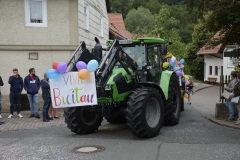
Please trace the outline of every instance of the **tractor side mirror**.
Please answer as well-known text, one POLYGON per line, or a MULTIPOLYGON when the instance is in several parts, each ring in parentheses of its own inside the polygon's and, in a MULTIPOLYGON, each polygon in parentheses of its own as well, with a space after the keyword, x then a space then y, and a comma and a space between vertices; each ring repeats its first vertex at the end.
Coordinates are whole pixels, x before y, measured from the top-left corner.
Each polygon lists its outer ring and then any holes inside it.
POLYGON ((161 56, 162 55, 166 55, 167 53, 167 45, 165 44, 161 44, 160 49, 161 56))

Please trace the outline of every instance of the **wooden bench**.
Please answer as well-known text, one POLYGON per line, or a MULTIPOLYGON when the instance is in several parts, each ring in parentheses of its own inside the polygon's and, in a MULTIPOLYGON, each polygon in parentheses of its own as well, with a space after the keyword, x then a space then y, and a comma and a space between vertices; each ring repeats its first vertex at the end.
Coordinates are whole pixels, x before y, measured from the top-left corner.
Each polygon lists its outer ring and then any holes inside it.
POLYGON ((208 77, 208 82, 214 84, 216 83, 217 79, 218 78, 208 77))

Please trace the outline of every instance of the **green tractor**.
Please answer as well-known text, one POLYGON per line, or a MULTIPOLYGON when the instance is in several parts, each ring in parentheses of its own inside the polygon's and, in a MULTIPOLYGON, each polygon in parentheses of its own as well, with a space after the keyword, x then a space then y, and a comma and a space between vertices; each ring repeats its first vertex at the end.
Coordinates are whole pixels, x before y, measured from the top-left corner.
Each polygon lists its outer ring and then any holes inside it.
POLYGON ((66 124, 71 131, 78 134, 82 134, 91 133, 98 129, 104 117, 110 123, 127 123, 133 134, 138 137, 152 137, 158 134, 163 124, 168 125, 177 125, 180 118, 180 113, 184 108, 179 79, 173 71, 163 70, 162 64, 165 60, 165 56, 167 52, 167 42, 160 38, 147 37, 149 38, 139 38, 132 40, 111 40, 107 42, 108 48, 103 49, 97 38, 95 38, 96 44, 90 53, 88 49, 87 50, 84 42, 81 42, 79 46, 68 61, 69 71, 77 71, 75 65, 77 61, 83 61, 87 64, 90 60, 95 59, 99 61, 99 66, 95 72, 97 96, 98 104, 92 106, 70 107, 64 109, 64 115, 66 124), (102 51, 105 50, 106 52, 102 58, 102 51))

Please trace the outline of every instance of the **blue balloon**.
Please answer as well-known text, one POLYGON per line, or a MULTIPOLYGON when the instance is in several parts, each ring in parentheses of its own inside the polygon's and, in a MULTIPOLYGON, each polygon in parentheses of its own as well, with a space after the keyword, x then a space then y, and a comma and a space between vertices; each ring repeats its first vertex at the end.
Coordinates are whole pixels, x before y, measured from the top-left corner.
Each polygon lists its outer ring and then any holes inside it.
POLYGON ((181 79, 182 83, 185 83, 185 79, 183 78, 181 79))
POLYGON ((186 61, 183 59, 182 59, 178 62, 181 64, 182 64, 186 61))
POLYGON ((173 71, 177 71, 181 69, 179 66, 175 66, 173 69, 175 70, 173 71))
POLYGON ((96 60, 92 60, 88 62, 87 66, 87 70, 90 72, 95 71, 98 67, 98 61, 96 60))
POLYGON ((50 69, 46 72, 46 76, 50 79, 53 79, 58 77, 60 73, 56 70, 54 69, 50 69))
POLYGON ((169 63, 171 67, 172 65, 172 67, 176 65, 175 63, 177 62, 174 61, 170 61, 169 63))

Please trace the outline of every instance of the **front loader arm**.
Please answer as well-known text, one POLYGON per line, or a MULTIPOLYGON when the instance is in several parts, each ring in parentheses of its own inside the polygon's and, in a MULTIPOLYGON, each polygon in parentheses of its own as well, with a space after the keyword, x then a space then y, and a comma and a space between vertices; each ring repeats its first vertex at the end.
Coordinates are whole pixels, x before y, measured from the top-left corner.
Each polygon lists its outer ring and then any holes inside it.
POLYGON ((102 89, 100 90, 104 91, 106 84, 110 77, 112 73, 113 69, 117 62, 119 62, 125 70, 131 77, 134 82, 135 80, 135 78, 131 73, 129 69, 129 67, 135 72, 137 69, 137 63, 126 53, 125 53, 119 45, 119 44, 118 40, 114 40, 114 41, 108 51, 106 51, 105 55, 100 63, 98 68, 96 72, 96 82, 97 88, 102 89))

